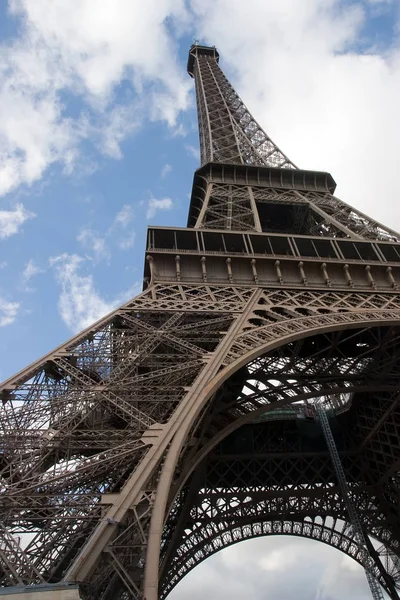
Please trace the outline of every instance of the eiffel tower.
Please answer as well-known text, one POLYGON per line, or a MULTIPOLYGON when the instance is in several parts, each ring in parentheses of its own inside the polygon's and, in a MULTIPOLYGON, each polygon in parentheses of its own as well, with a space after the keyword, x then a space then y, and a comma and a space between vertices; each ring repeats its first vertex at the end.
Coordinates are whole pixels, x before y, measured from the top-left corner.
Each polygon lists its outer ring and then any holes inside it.
POLYGON ((195 79, 201 148, 201 167, 195 172, 187 228, 149 227, 142 293, 1 384, 1 418, 0 575, 3 594, 13 593, 13 599, 155 600, 165 598, 182 577, 208 556, 241 540, 270 535, 294 535, 324 542, 357 560, 392 599, 399 598, 400 576, 400 393, 400 235, 338 199, 331 174, 298 169, 259 126, 220 69, 217 49, 195 44, 189 50, 188 72, 195 79), (326 421, 343 475, 335 467, 321 425, 326 421), (356 507, 357 536, 348 506, 356 507))

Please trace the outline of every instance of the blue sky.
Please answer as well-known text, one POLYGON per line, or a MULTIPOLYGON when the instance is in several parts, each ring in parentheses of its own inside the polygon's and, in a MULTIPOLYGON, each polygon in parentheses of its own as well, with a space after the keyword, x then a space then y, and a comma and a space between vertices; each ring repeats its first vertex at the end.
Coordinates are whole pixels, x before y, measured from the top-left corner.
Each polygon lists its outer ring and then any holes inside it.
MULTIPOLYGON (((111 160, 98 155, 91 147, 83 160, 90 160, 89 173, 79 173, 78 177, 65 175, 59 165, 51 166, 44 179, 28 188, 11 192, 5 199, 5 205, 17 206, 21 203, 34 217, 28 217, 20 232, 2 241, 1 256, 1 289, 8 302, 19 302, 18 316, 13 323, 1 329, 3 356, 1 366, 2 379, 59 343, 82 325, 79 318, 76 325, 65 323, 58 310, 60 286, 51 260, 66 253, 80 256, 79 277, 93 277, 92 288, 111 306, 119 295, 124 301, 139 291, 141 283, 147 223, 185 226, 188 192, 198 160, 191 152, 186 150, 181 136, 171 138, 171 133, 163 123, 159 122, 150 125, 122 144, 123 160, 111 160), (148 211, 155 200, 154 216, 148 211), (118 225, 118 215, 122 220, 118 225)), ((195 133, 191 132, 185 138, 185 143, 193 146, 193 154, 196 142, 195 133)))
MULTIPOLYGON (((111 308, 115 304, 126 300, 141 289, 146 228, 149 223, 185 226, 187 205, 194 170, 198 165, 198 144, 193 93, 187 99, 187 110, 170 125, 164 120, 149 120, 142 112, 133 118, 140 120, 133 135, 122 133, 118 153, 110 157, 95 145, 96 134, 80 143, 79 156, 69 174, 58 160, 50 165, 41 176, 30 185, 23 181, 3 197, 0 209, 14 212, 23 204, 25 221, 12 236, 4 230, 0 248, 0 293, 3 299, 0 376, 2 380, 61 342, 89 321, 91 315, 101 317, 102 306, 111 308), (76 285, 96 296, 98 307, 93 313, 85 311, 72 322, 62 315, 58 306, 62 282, 56 272, 71 265, 72 256, 80 257, 73 274, 76 285)), ((6 4, 2 2, 0 19, 4 50, 11 53, 11 45, 22 36, 25 28, 22 19, 9 14, 6 4)), ((83 96, 77 96, 67 89, 60 91, 63 119, 82 118, 83 111, 90 111, 96 119, 101 119, 83 96)), ((114 88, 112 101, 106 110, 109 114, 112 109, 137 100, 137 93, 129 80, 122 78, 114 88)), ((186 55, 193 38, 186 36, 173 48, 179 56, 173 56, 190 88, 192 84, 185 72, 186 55)))
MULTIPOLYGON (((8 377, 141 289, 146 228, 149 224, 185 226, 193 172, 199 163, 197 127, 193 83, 186 73, 187 50, 194 39, 217 46, 221 53, 221 65, 252 112, 288 157, 301 167, 331 171, 338 184, 338 196, 395 228, 400 228, 397 190, 400 88, 399 0, 282 0, 278 3, 261 0, 149 0, 145 3, 133 0, 0 0, 0 380, 8 377)), ((360 583, 359 598, 365 598, 365 583, 360 583)), ((320 592, 318 598, 340 598, 320 592)))

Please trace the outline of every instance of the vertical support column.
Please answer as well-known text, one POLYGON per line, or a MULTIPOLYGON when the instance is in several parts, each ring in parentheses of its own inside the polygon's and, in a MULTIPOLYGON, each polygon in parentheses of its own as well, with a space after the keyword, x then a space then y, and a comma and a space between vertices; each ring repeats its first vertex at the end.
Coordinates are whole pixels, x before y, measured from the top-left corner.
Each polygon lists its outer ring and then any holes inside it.
POLYGON ((250 187, 249 185, 248 190, 250 201, 250 203, 254 218, 254 226, 256 231, 261 233, 262 229, 256 202, 254 196, 253 191, 251 185, 250 187))

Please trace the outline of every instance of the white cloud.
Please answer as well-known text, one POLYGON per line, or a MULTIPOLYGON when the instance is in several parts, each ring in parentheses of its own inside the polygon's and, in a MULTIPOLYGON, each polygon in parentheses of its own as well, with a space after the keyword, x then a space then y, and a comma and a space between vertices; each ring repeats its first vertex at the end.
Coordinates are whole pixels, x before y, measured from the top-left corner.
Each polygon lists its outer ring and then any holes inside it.
POLYGON ((121 250, 127 250, 133 247, 136 235, 132 225, 134 217, 133 207, 126 203, 117 213, 108 229, 102 234, 89 227, 85 227, 80 230, 77 236, 77 240, 88 254, 88 258, 90 258, 97 262, 104 260, 110 261, 111 255, 110 246, 114 244, 121 250))
POLYGON ((37 275, 44 272, 35 262, 32 258, 26 264, 21 277, 24 288, 25 291, 30 292, 35 290, 29 286, 29 282, 37 275))
POLYGON ((134 217, 132 205, 125 204, 122 208, 116 215, 113 223, 113 227, 121 227, 125 229, 132 221, 134 217))
POLYGON ((43 272, 43 270, 37 265, 33 259, 30 259, 26 264, 22 274, 23 281, 26 282, 30 281, 32 278, 38 274, 43 272))
POLYGON ((172 171, 172 166, 169 164, 167 163, 162 167, 161 172, 161 177, 164 178, 165 178, 168 173, 172 171))
POLYGON ((61 162, 69 172, 78 165, 79 145, 82 138, 88 138, 105 154, 114 158, 121 158, 121 141, 148 118, 165 120, 174 128, 179 111, 187 107, 190 83, 177 65, 177 49, 169 30, 169 23, 174 22, 175 27, 184 26, 188 18, 183 0, 150 0, 145 3, 135 3, 130 0, 99 1, 85 0, 70 2, 55 0, 49 4, 47 0, 10 0, 10 12, 20 20, 20 36, 3 43, 1 47, 2 63, 0 67, 0 113, 8 116, 0 121, 0 196, 23 184, 31 184, 41 178, 49 166, 55 162, 61 162), (68 94, 72 94, 84 103, 82 113, 72 117, 68 115, 68 94), (123 103, 115 103, 115 89, 122 82, 127 83, 130 93, 125 94, 123 103), (146 90, 147 102, 142 100, 146 90))
POLYGON ((14 209, 10 210, 0 210, 0 239, 4 239, 9 237, 19 232, 20 229, 24 222, 29 219, 33 218, 37 215, 27 210, 26 210, 22 204, 17 204, 14 209))
POLYGON ((117 214, 112 225, 108 231, 108 235, 114 234, 119 249, 123 250, 127 250, 133 247, 135 240, 136 234, 131 224, 134 218, 133 209, 131 205, 126 204, 117 214))
MULTIPOLYGON (((0 123, 0 137, 1 141, 0 158, 0 195, 5 194, 15 188, 22 183, 30 184, 41 177, 45 169, 53 162, 59 160, 67 167, 71 165, 74 155, 74 139, 75 135, 72 123, 61 118, 62 107, 51 89, 43 89, 37 94, 29 90, 29 83, 23 80, 24 76, 22 72, 8 76, 9 69, 13 69, 14 65, 5 64, 3 74, 0 67, 0 112, 8 118, 3 118, 0 123)), ((3 62, 7 54, 7 50, 2 49, 3 62)), ((32 59, 28 59, 27 70, 32 59)))
POLYGON ((91 255, 95 261, 99 261, 105 259, 109 259, 110 253, 104 237, 102 237, 96 232, 91 229, 86 227, 81 229, 77 236, 77 241, 81 243, 84 249, 91 253, 91 255))
POLYGON ((189 144, 187 144, 184 146, 188 154, 199 162, 200 162, 200 151, 198 147, 193 146, 189 144))
POLYGON ((64 254, 50 259, 50 265, 55 268, 57 280, 61 286, 61 292, 58 303, 59 312, 64 323, 74 332, 86 327, 111 310, 113 307, 103 300, 95 289, 93 279, 91 275, 81 275, 79 271, 82 265, 83 259, 77 255, 64 254))
POLYGON ((292 557, 288 556, 285 548, 278 549, 273 549, 269 552, 261 556, 258 561, 258 566, 263 570, 269 572, 274 572, 287 570, 290 566, 292 557))
POLYGON ((165 198, 161 199, 149 198, 147 205, 146 219, 152 219, 156 214, 160 210, 169 210, 173 208, 173 201, 169 198, 165 198))
POLYGON ((56 278, 61 287, 61 292, 59 297, 58 306, 61 318, 72 332, 76 332, 85 328, 136 294, 140 290, 137 284, 111 300, 105 300, 96 289, 92 274, 86 274, 82 272, 85 266, 83 257, 65 253, 50 259, 50 264, 55 270, 56 278))
POLYGON ((133 230, 131 233, 123 237, 119 236, 118 239, 118 247, 122 250, 127 250, 133 247, 135 242, 136 236, 135 232, 133 230))
POLYGON ((7 261, 1 261, 0 264, 0 269, 3 269, 7 267, 8 265, 7 261))
POLYGON ((8 301, 1 297, 0 298, 0 327, 6 326, 12 324, 15 320, 17 316, 20 307, 20 303, 16 302, 12 302, 8 301))
POLYGON ((202 600, 215 597, 216 589, 220 600, 240 600, 246 596, 255 600, 274 600, 279 597, 288 600, 340 600, 347 598, 354 600, 364 600, 369 597, 369 590, 363 569, 353 561, 353 569, 343 569, 344 554, 322 543, 286 536, 271 536, 242 542, 216 553, 193 569, 174 589, 168 597, 172 600, 183 600, 187 598, 194 600, 202 600), (289 577, 285 577, 282 573, 290 573, 289 577))
POLYGON ((178 123, 173 127, 172 131, 172 135, 175 137, 185 137, 188 133, 187 129, 186 129, 182 123, 178 123))
POLYGON ((118 106, 114 107, 107 112, 100 115, 100 119, 91 124, 87 124, 86 134, 94 139, 99 150, 104 154, 114 159, 121 159, 123 155, 121 148, 121 142, 131 133, 140 127, 142 123, 143 110, 139 110, 139 101, 132 105, 118 106))

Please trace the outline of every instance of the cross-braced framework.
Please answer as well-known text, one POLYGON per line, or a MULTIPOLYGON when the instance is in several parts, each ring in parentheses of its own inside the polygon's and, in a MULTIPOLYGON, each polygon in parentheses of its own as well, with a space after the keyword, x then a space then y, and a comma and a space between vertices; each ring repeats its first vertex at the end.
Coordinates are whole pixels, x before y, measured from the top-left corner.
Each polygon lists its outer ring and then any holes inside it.
POLYGON ((0 482, 0 577, 2 586, 78 581, 83 600, 154 600, 165 597, 187 572, 213 553, 233 543, 261 535, 300 535, 332 545, 361 563, 393 599, 399 598, 400 490, 400 240, 398 234, 335 198, 331 175, 296 169, 257 125, 219 69, 216 49, 195 45, 189 52, 189 70, 196 82, 203 164, 195 176, 187 229, 150 228, 148 237, 144 292, 2 384, 0 388, 0 482), (311 415, 321 402, 330 407, 328 415, 352 502, 357 505, 361 536, 356 537, 319 423, 311 415), (360 538, 367 544, 368 561, 360 538))
POLYGON ((196 86, 202 165, 209 162, 217 162, 238 164, 261 165, 294 169, 295 165, 280 151, 252 116, 221 70, 218 65, 219 55, 215 48, 209 48, 193 45, 189 54, 188 71, 195 78, 196 86))

